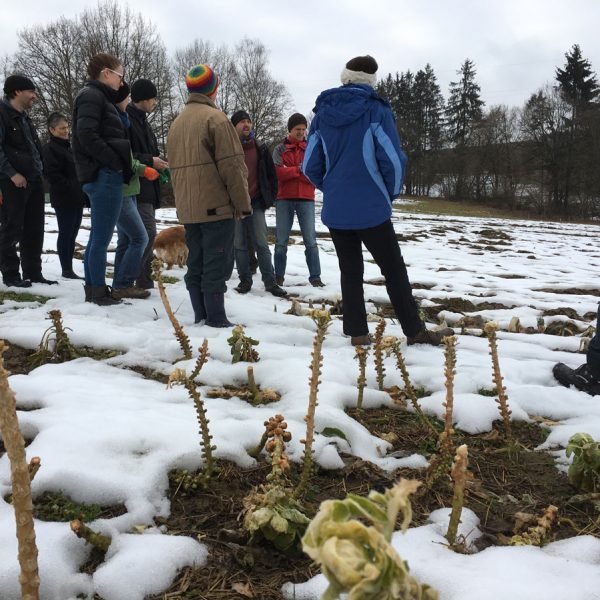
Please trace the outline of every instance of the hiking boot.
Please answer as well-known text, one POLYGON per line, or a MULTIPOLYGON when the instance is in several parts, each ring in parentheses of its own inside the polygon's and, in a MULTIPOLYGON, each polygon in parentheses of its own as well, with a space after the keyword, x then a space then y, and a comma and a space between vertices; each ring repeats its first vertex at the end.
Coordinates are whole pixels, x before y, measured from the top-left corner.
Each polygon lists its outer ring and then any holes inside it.
POLYGON ((366 335, 358 336, 352 336, 351 339, 351 344, 354 346, 364 346, 371 345, 373 340, 372 339, 370 334, 364 334, 366 335))
POLYGON ((279 286, 283 286, 284 282, 284 277, 282 276, 276 276, 275 279, 276 284, 279 286))
POLYGON ((582 365, 575 370, 562 363, 557 363, 553 368, 553 374, 556 380, 563 386, 568 387, 572 385, 577 389, 593 396, 600 395, 600 381, 592 375, 587 364, 582 365))
POLYGON ((248 280, 241 280, 238 285, 235 289, 238 293, 242 294, 246 294, 247 293, 251 290, 252 286, 252 281, 248 280))
POLYGON ((27 288, 31 287, 32 283, 29 279, 23 279, 20 277, 17 278, 7 279, 4 280, 5 285, 9 287, 27 288))
POLYGON ((113 292, 109 286, 93 286, 84 286, 86 296, 86 300, 101 306, 107 306, 121 304, 121 299, 116 298, 113 296, 113 292))
POLYGON ((76 279, 82 280, 85 278, 78 275, 72 270, 69 271, 63 271, 62 273, 62 277, 64 278, 78 280, 76 279))
POLYGON ((272 284, 268 286, 265 286, 265 290, 277 297, 283 297, 287 296, 287 292, 280 287, 280 286, 275 283, 272 284))
POLYGON ((219 328, 232 327, 234 324, 229 321, 226 315, 224 303, 224 293, 203 292, 204 304, 207 316, 205 323, 207 326, 219 328))
POLYGON ((203 293, 200 287, 195 286, 189 288, 188 291, 190 299, 194 313, 194 323, 196 324, 201 323, 205 321, 207 316, 206 309, 204 303, 204 298, 203 293))
POLYGON ((112 293, 112 297, 118 299, 128 298, 137 299, 144 299, 150 297, 150 291, 133 286, 129 286, 125 288, 119 288, 117 289, 113 288, 112 293))
POLYGON ((454 330, 450 328, 445 328, 435 331, 424 328, 419 333, 412 337, 407 338, 407 345, 422 344, 427 344, 437 346, 441 344, 444 337, 448 337, 454 335, 454 330))
POLYGON ((325 285, 320 278, 314 278, 316 279, 309 280, 309 281, 313 287, 325 287, 325 285))

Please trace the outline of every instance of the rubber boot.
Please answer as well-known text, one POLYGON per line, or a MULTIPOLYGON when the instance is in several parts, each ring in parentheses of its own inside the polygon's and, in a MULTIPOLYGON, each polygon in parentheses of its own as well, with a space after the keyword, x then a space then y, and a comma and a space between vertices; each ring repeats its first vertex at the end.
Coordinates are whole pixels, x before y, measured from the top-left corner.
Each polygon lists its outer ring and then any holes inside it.
POLYGON ((86 284, 84 284, 85 303, 86 302, 91 302, 91 286, 86 284))
POLYGON ((90 295, 90 302, 94 303, 101 306, 107 306, 119 304, 123 302, 119 299, 113 298, 110 286, 88 286, 90 295))
POLYGON ((194 313, 194 323, 196 324, 202 321, 206 320, 207 316, 204 301, 203 293, 199 287, 192 287, 188 289, 190 298, 194 313))
POLYGON ((203 297, 207 315, 205 324, 212 327, 222 328, 227 327, 231 327, 235 325, 228 320, 225 312, 224 299, 224 293, 220 293, 204 292, 203 297))

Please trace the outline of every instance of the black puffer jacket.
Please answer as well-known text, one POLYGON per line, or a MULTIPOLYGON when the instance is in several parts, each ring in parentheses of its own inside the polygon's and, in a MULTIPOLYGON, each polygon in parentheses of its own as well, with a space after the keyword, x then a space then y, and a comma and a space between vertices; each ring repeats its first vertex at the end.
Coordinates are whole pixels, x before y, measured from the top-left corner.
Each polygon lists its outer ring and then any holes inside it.
MULTIPOLYGON (((146 113, 130 103, 126 109, 129 116, 131 125, 128 131, 134 158, 146 165, 152 167, 153 165, 153 157, 159 156, 158 143, 147 119, 146 113)), ((155 208, 159 208, 160 204, 160 185, 158 180, 152 181, 142 178, 140 180, 140 193, 137 197, 138 202, 144 202, 153 204, 155 208)))
POLYGON ((268 208, 272 207, 277 196, 278 188, 278 180, 273 159, 267 146, 260 141, 256 141, 256 146, 258 157, 258 179, 260 192, 261 196, 259 201, 263 210, 267 210, 268 208))
POLYGON ((72 122, 72 145, 78 179, 82 184, 95 181, 101 167, 123 172, 123 179, 126 184, 133 175, 131 161, 131 147, 127 133, 113 103, 117 92, 96 80, 88 81, 76 98, 72 122))
POLYGON ((44 175, 49 184, 51 207, 56 208, 79 207, 87 204, 87 197, 83 191, 77 177, 74 160, 69 141, 51 135, 49 142, 45 144, 42 150, 44 166, 44 175))

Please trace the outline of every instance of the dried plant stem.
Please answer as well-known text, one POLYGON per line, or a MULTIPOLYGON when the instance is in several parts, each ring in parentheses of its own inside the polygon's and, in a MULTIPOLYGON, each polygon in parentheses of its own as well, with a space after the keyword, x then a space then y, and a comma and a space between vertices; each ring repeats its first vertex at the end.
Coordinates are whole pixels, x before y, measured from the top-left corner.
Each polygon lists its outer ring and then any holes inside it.
POLYGON ((73 520, 70 524, 72 531, 80 538, 102 551, 106 552, 112 542, 112 538, 98 533, 89 528, 89 527, 79 520, 73 520))
POLYGON ((254 374, 252 366, 248 366, 247 369, 248 385, 249 389, 252 394, 252 403, 257 405, 262 403, 263 399, 262 400, 262 395, 255 381, 254 374))
POLYGON ((29 473, 30 477, 30 482, 32 481, 39 470, 41 466, 41 461, 40 457, 34 456, 36 457, 32 457, 28 466, 29 473))
POLYGON ((214 463, 213 452, 216 448, 212 443, 212 437, 210 434, 208 424, 210 422, 207 417, 204 403, 193 381, 186 377, 184 384, 188 392, 194 403, 196 411, 198 423, 200 428, 204 477, 206 482, 211 479, 217 470, 214 463))
POLYGON ((455 347, 456 343, 456 336, 452 336, 443 338, 445 361, 445 376, 446 398, 444 405, 445 409, 444 430, 440 435, 440 453, 450 456, 453 452, 453 447, 452 436, 454 432, 453 427, 453 394, 454 376, 456 372, 456 351, 455 347))
POLYGON ((178 341, 186 359, 192 358, 192 350, 189 338, 185 333, 180 323, 179 323, 172 310, 166 292, 161 272, 161 263, 159 259, 154 259, 152 263, 153 271, 155 275, 161 299, 168 317, 173 327, 175 336, 178 341))
POLYGON ((208 352, 208 340, 209 339, 205 338, 202 345, 199 349, 199 355, 191 374, 190 375, 190 379, 193 380, 198 376, 204 364, 208 363, 208 358, 210 355, 208 352))
POLYGON ((497 402, 499 406, 499 411, 503 421, 507 438, 512 442, 513 438, 510 418, 511 412, 508 407, 508 399, 505 386, 503 386, 503 380, 500 369, 498 354, 496 330, 497 332, 497 325, 493 323, 489 322, 485 326, 485 332, 488 338, 492 363, 493 381, 496 387, 498 393, 497 402))
POLYGON ((397 367, 400 371, 404 384, 406 393, 421 423, 437 438, 438 436, 438 432, 431 421, 422 410, 420 406, 415 392, 413 388, 405 361, 400 349, 400 343, 395 343, 392 350, 396 358, 397 367))
POLYGON ((0 429, 11 468, 12 493, 16 524, 16 532, 18 543, 18 557, 20 568, 19 578, 23 600, 39 600, 38 552, 36 544, 33 516, 33 506, 31 494, 31 476, 26 457, 24 440, 20 430, 16 410, 16 398, 8 383, 8 373, 4 368, 4 362, 3 355, 7 348, 5 341, 0 341, 0 429))
POLYGON ((264 447, 268 439, 268 434, 266 430, 262 435, 261 439, 256 447, 252 448, 251 449, 247 451, 250 456, 254 458, 257 458, 264 447))
POLYGON ((382 342, 383 338, 383 335, 386 325, 385 319, 382 318, 376 328, 374 339, 374 356, 376 373, 376 377, 378 385, 378 389, 383 392, 384 388, 384 384, 385 368, 383 362, 383 353, 384 351, 382 342))
POLYGON ((446 537, 451 546, 455 544, 462 511, 464 504, 465 487, 469 479, 471 479, 471 474, 467 471, 468 465, 468 446, 463 444, 457 448, 451 473, 451 477, 454 483, 454 488, 451 514, 446 537))
POLYGON ((361 346, 357 346, 355 356, 359 363, 359 375, 357 381, 358 395, 356 408, 360 410, 362 406, 364 391, 366 384, 366 366, 369 353, 368 348, 361 346))
POLYGON ((302 471, 300 479, 294 493, 295 498, 302 496, 305 490, 312 471, 313 463, 313 450, 314 432, 315 424, 314 419, 317 403, 317 397, 320 380, 322 361, 322 346, 326 335, 330 317, 328 312, 315 310, 314 313, 325 313, 328 317, 314 317, 317 324, 317 330, 313 344, 312 359, 310 367, 311 374, 309 380, 309 398, 307 414, 305 420, 307 426, 305 439, 300 441, 304 446, 304 451, 302 471))

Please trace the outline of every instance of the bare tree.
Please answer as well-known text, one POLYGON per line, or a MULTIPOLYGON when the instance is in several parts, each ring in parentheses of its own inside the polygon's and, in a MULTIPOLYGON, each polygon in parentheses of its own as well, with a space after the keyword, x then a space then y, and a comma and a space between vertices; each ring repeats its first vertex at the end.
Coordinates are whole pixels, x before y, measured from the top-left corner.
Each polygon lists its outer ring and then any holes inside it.
POLYGON ((187 90, 185 84, 185 73, 193 66, 199 64, 208 64, 219 75, 220 83, 217 93, 216 103, 225 113, 230 113, 232 108, 233 94, 235 83, 236 68, 233 54, 226 45, 215 47, 211 42, 195 39, 192 43, 183 48, 176 50, 172 64, 173 74, 182 103, 187 97, 187 90))
POLYGON ((244 109, 251 115, 255 132, 258 137, 266 141, 272 141, 285 132, 285 116, 290 109, 291 101, 289 93, 283 83, 274 79, 268 68, 268 50, 261 41, 245 38, 236 47, 235 51, 237 70, 234 93, 235 103, 235 109, 244 109))

